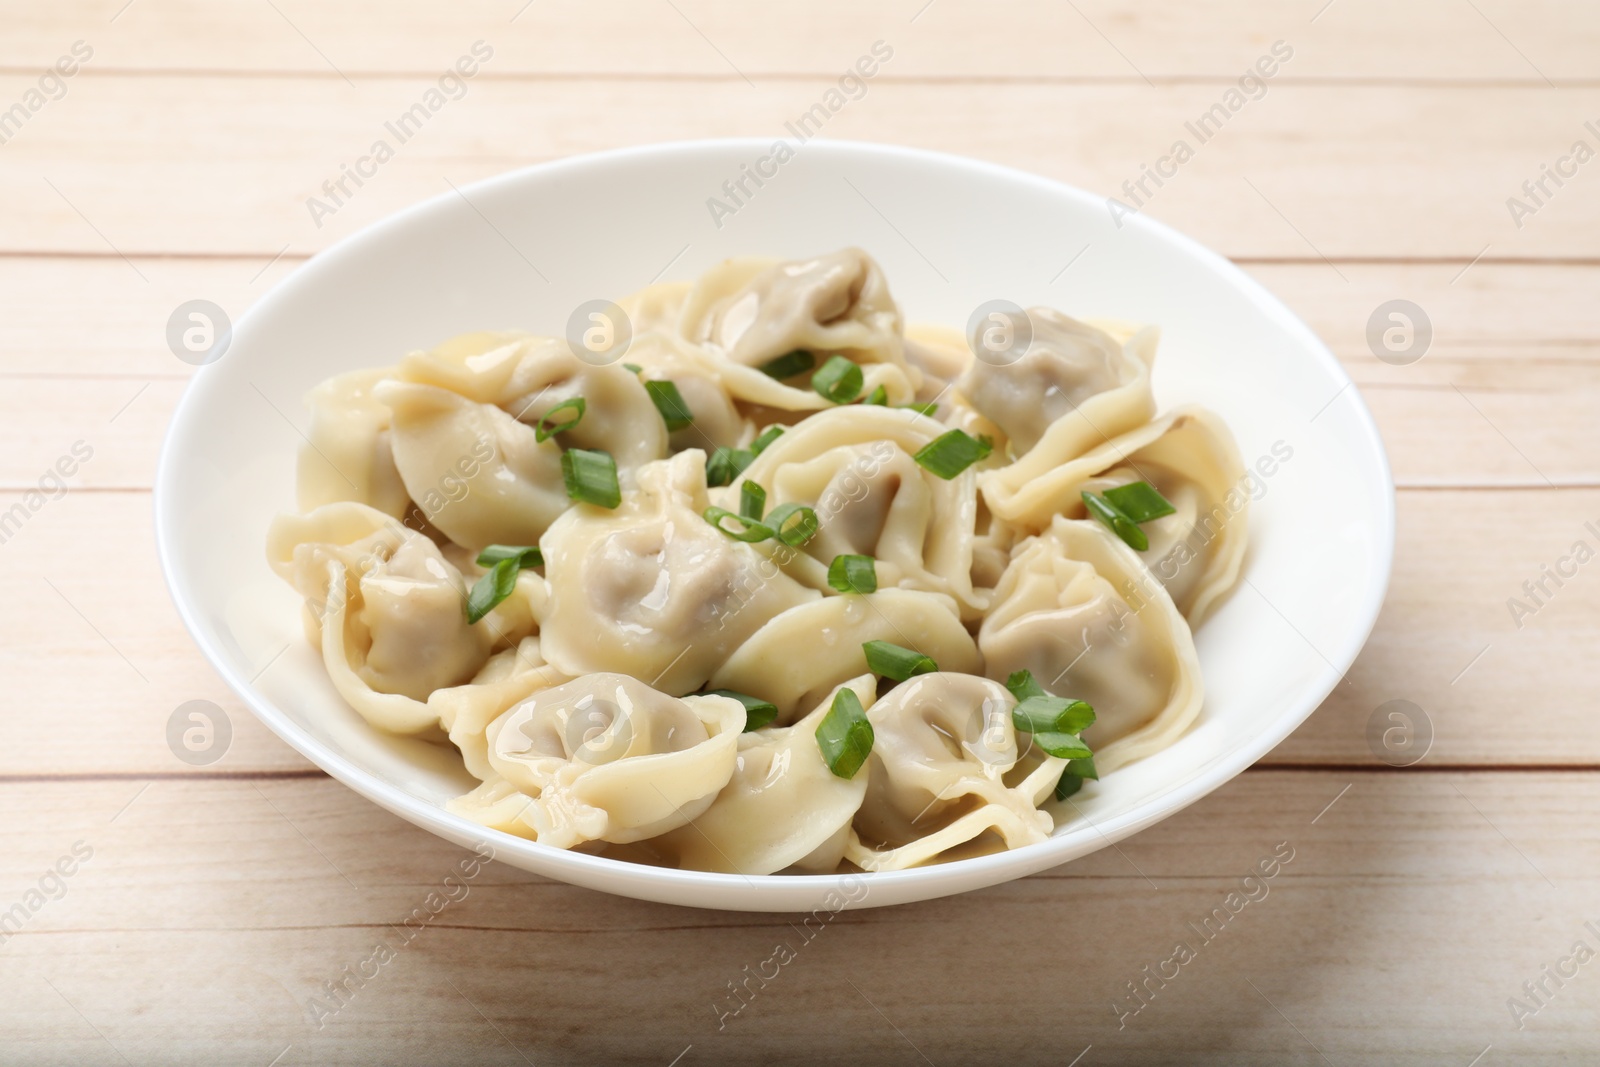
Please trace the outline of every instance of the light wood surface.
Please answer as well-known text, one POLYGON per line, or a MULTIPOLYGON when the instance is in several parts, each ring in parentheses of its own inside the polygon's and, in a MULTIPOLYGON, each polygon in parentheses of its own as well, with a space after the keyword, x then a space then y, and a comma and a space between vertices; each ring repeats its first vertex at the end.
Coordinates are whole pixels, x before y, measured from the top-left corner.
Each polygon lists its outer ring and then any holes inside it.
POLYGON ((1579 939, 1600 952, 1600 729, 1595 726, 1600 577, 1585 568, 1519 629, 1505 604, 1600 519, 1600 162, 1588 162, 1518 227, 1505 202, 1582 139, 1600 150, 1600 10, 1551 0, 1292 0, 1000 2, 815 0, 754 6, 714 0, 478 0, 442 5, 272 0, 94 0, 48 5, 0 0, 0 113, 82 40, 94 54, 0 151, 0 513, 78 441, 94 449, 70 485, 0 544, 0 822, 0 912, 22 903, 29 921, 0 944, 0 1063, 193 1064, 679 1062, 1455 1064, 1600 1060, 1600 962, 1551 980, 1579 939), (1380 421, 1400 488, 1395 581, 1371 642, 1326 705, 1256 768, 1164 824, 1062 869, 958 899, 843 914, 810 943, 783 916, 728 914, 621 901, 488 863, 438 915, 404 926, 467 854, 382 812, 332 781, 258 725, 205 664, 176 620, 154 557, 149 497, 158 443, 190 370, 166 351, 162 327, 173 306, 199 295, 240 311, 319 249, 420 198, 531 162, 641 142, 779 131, 877 39, 896 50, 866 94, 837 117, 828 134, 933 147, 1019 166, 1108 195, 1155 158, 1279 39, 1295 54, 1148 208, 1238 261, 1328 340, 1380 421), (339 213, 315 227, 304 201, 477 40, 495 50, 468 88, 339 213), (1373 358, 1364 333, 1373 308, 1398 296, 1427 309, 1436 339, 1420 363, 1394 368, 1373 358), (217 701, 234 726, 230 751, 213 767, 189 768, 166 748, 166 718, 188 699, 217 701), (1389 699, 1414 700, 1433 722, 1433 750, 1410 769, 1385 766, 1366 743, 1368 717, 1389 699), (395 955, 320 1026, 318 1002, 382 943, 395 955), (735 1016, 730 991, 782 941, 799 951, 735 1016), (1192 926, 1246 890, 1257 894, 1209 941, 1192 926), (1261 890, 1241 883, 1276 848, 1294 855, 1261 890), (1195 958, 1129 999, 1184 940, 1195 958))

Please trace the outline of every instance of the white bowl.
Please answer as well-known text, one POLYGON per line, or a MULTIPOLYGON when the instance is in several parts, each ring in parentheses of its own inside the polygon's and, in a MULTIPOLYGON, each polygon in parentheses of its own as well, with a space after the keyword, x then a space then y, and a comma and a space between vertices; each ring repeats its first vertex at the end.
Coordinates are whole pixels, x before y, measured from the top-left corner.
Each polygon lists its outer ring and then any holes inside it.
POLYGON ((163 446, 155 497, 159 552, 175 602, 196 643, 231 687, 274 732, 334 777, 399 816, 466 847, 488 840, 498 858, 532 872, 616 894, 684 905, 738 910, 795 911, 834 906, 843 894, 852 906, 888 905, 959 893, 1031 874, 1097 850, 1169 816, 1223 784, 1277 744, 1310 714, 1351 664, 1374 622, 1388 581, 1393 547, 1393 488, 1380 436, 1345 372, 1320 340, 1282 304, 1225 259, 1142 215, 1114 223, 1102 199, 1035 176, 964 158, 873 144, 808 141, 733 213, 714 220, 707 198, 729 200, 722 187, 771 150, 767 141, 733 140, 648 146, 544 164, 451 192, 397 214, 315 257, 238 319, 227 353, 195 374, 163 446), (855 877, 741 876, 650 868, 556 849, 488 831, 443 809, 443 802, 473 784, 451 752, 377 733, 340 701, 301 633, 296 597, 268 571, 262 546, 271 515, 291 507, 302 394, 329 374, 384 363, 463 331, 507 327, 560 335, 578 303, 621 296, 660 278, 686 278, 732 254, 801 256, 858 244, 879 260, 908 319, 963 327, 975 306, 993 298, 1058 307, 1073 315, 1158 323, 1165 333, 1154 375, 1161 407, 1193 399, 1218 410, 1234 430, 1247 464, 1287 445, 1293 455, 1267 479, 1250 515, 1252 544, 1240 588, 1195 635, 1208 695, 1197 725, 1169 749, 1093 783, 1075 798, 1080 813, 1038 846, 917 869, 855 877))

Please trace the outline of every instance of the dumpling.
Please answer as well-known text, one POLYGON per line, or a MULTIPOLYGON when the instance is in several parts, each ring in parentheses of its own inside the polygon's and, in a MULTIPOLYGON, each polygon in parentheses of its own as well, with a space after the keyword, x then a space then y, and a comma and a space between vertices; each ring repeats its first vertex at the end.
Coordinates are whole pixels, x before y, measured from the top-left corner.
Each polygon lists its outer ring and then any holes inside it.
POLYGON ((1044 841, 1053 830, 1053 818, 1038 807, 1059 781, 1067 761, 1019 746, 1010 711, 1017 702, 1002 684, 969 674, 942 672, 916 676, 894 688, 867 712, 875 737, 867 764, 868 786, 845 857, 867 871, 896 870, 923 864, 985 835, 997 835, 1008 849, 1044 841))
POLYGON ((532 426, 560 403, 582 396, 586 406, 581 421, 559 436, 564 446, 608 451, 623 470, 666 455, 667 434, 664 422, 638 377, 619 362, 597 366, 577 357, 565 340, 510 333, 486 333, 461 336, 431 351, 408 354, 399 366, 398 376, 404 380, 447 389, 467 399, 499 407, 515 419, 532 426))
POLYGON ((711 688, 729 689, 770 701, 779 709, 778 724, 792 723, 802 709, 814 708, 832 689, 869 670, 862 644, 876 639, 914 650, 931 658, 942 670, 977 674, 983 671, 977 645, 960 620, 954 600, 940 594, 896 589, 882 589, 872 594, 829 597, 796 607, 776 616, 741 645, 711 679, 711 688))
POLYGON ((534 545, 552 521, 570 506, 561 471, 561 449, 554 438, 539 443, 533 430, 497 407, 473 401, 440 387, 393 380, 379 383, 374 394, 393 411, 392 442, 396 463, 407 490, 429 521, 452 540, 474 552, 493 544, 534 545))
POLYGON ((912 412, 871 405, 850 405, 812 415, 768 445, 727 492, 724 504, 732 510, 743 482, 755 482, 767 490, 768 511, 782 503, 801 503, 815 508, 819 522, 817 534, 796 554, 774 540, 758 544, 760 551, 778 556, 787 573, 816 589, 828 591, 827 568, 837 554, 863 554, 875 557, 879 588, 896 587, 943 593, 958 600, 964 618, 975 620, 987 605, 987 594, 972 587, 972 572, 977 502, 977 468, 971 467, 947 481, 918 466, 912 454, 947 431, 938 421, 912 412))
POLYGON ((870 774, 864 767, 848 780, 833 774, 823 757, 815 734, 839 689, 850 688, 865 708, 870 708, 876 696, 876 678, 866 673, 833 690, 810 713, 790 727, 768 728, 740 735, 735 773, 707 810, 688 825, 652 842, 658 853, 689 869, 757 875, 790 870, 829 874, 838 868, 849 840, 852 820, 864 799, 870 774))
POLYGON ((948 427, 961 429, 973 437, 986 436, 990 438, 997 453, 1004 455, 1007 445, 1006 434, 995 422, 978 411, 955 387, 955 383, 973 363, 972 350, 959 330, 950 327, 927 324, 909 324, 905 329, 904 353, 908 364, 920 372, 922 381, 915 397, 917 404, 937 403, 936 417, 948 427))
POLYGON ((477 673, 490 655, 494 637, 486 626, 468 624, 465 613, 466 584, 431 540, 362 505, 347 503, 326 506, 309 515, 279 517, 269 534, 269 561, 308 599, 308 631, 319 640, 326 668, 340 695, 375 726, 398 734, 420 733, 437 725, 439 715, 425 703, 435 690, 463 684, 477 673))
POLYGON ((832 404, 809 387, 809 370, 780 383, 759 368, 797 349, 812 352, 817 366, 836 353, 863 366, 863 396, 882 385, 891 404, 911 403, 920 382, 920 374, 906 363, 902 347, 900 314, 878 265, 860 249, 845 249, 826 256, 786 262, 769 259, 745 258, 727 260, 700 276, 681 309, 680 336, 716 355, 724 387, 739 400, 783 410, 819 410, 832 404))
POLYGON ((693 283, 685 281, 658 282, 619 300, 618 305, 628 318, 631 332, 636 342, 650 333, 677 333, 683 307, 693 287, 693 283))
POLYGON ((996 590, 994 607, 979 629, 978 642, 990 679, 1002 680, 1025 668, 1042 687, 1055 695, 1088 702, 1097 718, 1084 736, 1095 752, 1096 767, 1102 774, 1167 746, 1191 725, 1204 699, 1200 671, 1190 629, 1163 588, 1150 575, 1134 552, 1097 520, 1068 520, 1057 516, 1047 531, 1020 543, 996 590))
POLYGON ((819 597, 771 565, 749 545, 728 539, 702 516, 707 506, 703 451, 691 450, 639 468, 637 489, 625 491, 621 505, 612 511, 580 503, 554 523, 541 541, 549 596, 542 632, 542 651, 553 666, 572 677, 603 670, 627 674, 671 694, 694 692, 746 638, 779 612, 819 597))
POLYGON ((538 692, 494 721, 488 732, 488 760, 497 774, 529 799, 520 818, 524 834, 552 847, 569 848, 588 841, 629 842, 643 840, 687 824, 707 809, 735 772, 738 739, 747 719, 742 703, 719 696, 670 697, 631 677, 612 673, 598 673, 538 692))
POLYGON ((682 311, 685 332, 690 340, 714 345, 736 363, 755 368, 794 350, 843 354, 858 363, 901 362, 901 317, 879 265, 861 249, 847 248, 821 257, 783 262, 751 258, 727 260, 700 276, 682 311))
POLYGON ((1020 521, 1037 531, 1050 523, 1056 513, 1074 519, 1086 516, 1081 492, 1099 493, 1137 481, 1147 481, 1175 507, 1175 513, 1141 524, 1150 546, 1138 556, 1165 587, 1181 613, 1195 626, 1237 581, 1247 543, 1248 492, 1245 470, 1232 436, 1221 419, 1201 407, 1187 406, 1123 435, 1030 483, 1007 502, 1020 521))
POLYGON ((304 512, 339 501, 357 501, 397 518, 404 518, 411 503, 395 464, 390 445, 390 410, 373 396, 373 387, 392 372, 387 367, 350 372, 327 379, 312 390, 305 399, 312 416, 306 442, 300 451, 297 469, 298 507, 304 512))

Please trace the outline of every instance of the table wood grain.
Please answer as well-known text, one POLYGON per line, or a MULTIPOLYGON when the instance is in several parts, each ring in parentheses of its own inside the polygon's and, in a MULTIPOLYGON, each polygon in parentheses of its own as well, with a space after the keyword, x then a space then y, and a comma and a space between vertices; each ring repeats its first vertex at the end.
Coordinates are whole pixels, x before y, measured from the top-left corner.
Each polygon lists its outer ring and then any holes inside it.
POLYGON ((1218 0, 1205 4, 1116 0, 814 0, 751 6, 716 0, 469 0, 444 6, 357 0, 0 1, 0 116, 20 101, 27 115, 0 134, 0 513, 20 501, 74 444, 93 450, 69 484, 0 541, 0 825, 0 912, 21 905, 27 922, 0 932, 0 1063, 19 1064, 707 1063, 711 1062, 1357 1064, 1567 1063, 1600 1060, 1600 742, 1595 694, 1600 574, 1585 566, 1520 626, 1506 605, 1600 520, 1600 161, 1526 192, 1581 141, 1600 151, 1600 9, 1548 0, 1218 0), (1256 767, 1173 819, 1064 868, 960 898, 837 915, 818 932, 786 916, 700 911, 608 898, 491 863, 464 877, 463 852, 382 812, 323 775, 258 724, 204 663, 176 620, 154 558, 149 497, 158 445, 190 371, 164 347, 166 315, 198 295, 238 313, 323 247, 400 208, 463 182, 579 152, 703 135, 775 135, 877 40, 895 51, 864 95, 831 120, 828 135, 903 143, 994 159, 1115 196, 1280 40, 1294 54, 1144 208, 1215 247, 1285 299, 1333 347, 1380 423, 1400 486, 1396 576, 1371 642, 1322 709, 1256 767), (313 221, 305 201, 476 41, 494 50, 479 75, 335 215, 313 221), (164 739, 168 716, 191 698, 219 703, 234 729, 227 755, 204 769, 178 762, 164 739), (1369 315, 1394 297, 1426 308, 1435 336, 1424 359, 1402 368, 1377 361, 1365 338, 1369 315), (1416 766, 1390 768, 1366 740, 1374 709, 1392 699, 1413 700, 1433 725, 1433 748, 1416 766), (69 79, 30 89, 73 47, 91 53, 69 79), (1289 855, 1270 880, 1244 882, 1264 858, 1289 855), (782 942, 795 956, 772 979, 766 962, 782 942))

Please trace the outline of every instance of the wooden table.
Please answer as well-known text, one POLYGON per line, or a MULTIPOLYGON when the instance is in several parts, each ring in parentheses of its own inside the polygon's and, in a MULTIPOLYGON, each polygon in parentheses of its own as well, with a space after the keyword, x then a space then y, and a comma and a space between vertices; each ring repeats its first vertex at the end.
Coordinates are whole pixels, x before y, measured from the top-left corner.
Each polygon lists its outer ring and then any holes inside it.
POLYGON ((0 946, 0 1060, 7 1064, 741 1062, 835 1058, 887 1063, 1501 1064, 1600 1060, 1600 833, 1600 740, 1593 689, 1600 563, 1581 565, 1519 619, 1507 604, 1600 525, 1600 162, 1568 158, 1576 140, 1600 150, 1600 9, 1545 0, 1066 1, 814 0, 761 7, 703 0, 475 0, 435 5, 297 0, 4 0, 0 51, 0 130, 0 513, 25 508, 1 543, 0 911, 21 904, 27 921, 0 946), (1396 577, 1372 641, 1337 691, 1305 725, 1251 771, 1161 826, 1056 871, 957 899, 843 914, 735 1016, 718 1018, 734 983, 795 935, 787 917, 694 911, 614 899, 489 864, 436 916, 425 909, 465 853, 380 811, 322 774, 259 725, 207 667, 176 620, 153 556, 149 497, 157 445, 190 370, 166 348, 164 323, 178 303, 203 296, 237 314, 321 247, 444 188, 544 160, 643 141, 780 132, 878 39, 894 50, 867 93, 833 118, 828 135, 934 147, 1018 166, 1109 195, 1154 162, 1278 40, 1294 53, 1144 208, 1230 256, 1303 315, 1342 358, 1383 428, 1400 488, 1396 577), (305 204, 477 40, 494 53, 450 105, 319 226, 305 204), (1366 335, 1375 308, 1399 297, 1425 308, 1435 333, 1424 359, 1401 367, 1377 360, 1366 335), (221 704, 233 734, 221 761, 194 768, 168 749, 168 717, 192 698, 221 704), (1395 698, 1416 703, 1435 735, 1425 760, 1395 769, 1368 743, 1368 719, 1395 698), (1294 857, 1211 941, 1195 930, 1281 842, 1294 857), (93 449, 59 490, 48 472, 75 447, 93 449), (1167 963, 1180 939, 1197 947, 1175 976, 1167 963), (62 56, 71 78, 40 78, 62 56))

